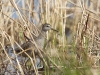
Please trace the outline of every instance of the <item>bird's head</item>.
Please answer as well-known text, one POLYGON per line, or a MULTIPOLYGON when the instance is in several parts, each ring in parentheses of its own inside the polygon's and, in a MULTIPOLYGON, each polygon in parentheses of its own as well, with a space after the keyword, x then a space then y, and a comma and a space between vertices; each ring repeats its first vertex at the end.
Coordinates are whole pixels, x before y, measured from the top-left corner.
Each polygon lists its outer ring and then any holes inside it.
POLYGON ((58 31, 51 27, 51 25, 47 23, 46 23, 42 25, 42 30, 46 32, 47 31, 52 30, 58 32, 58 31))

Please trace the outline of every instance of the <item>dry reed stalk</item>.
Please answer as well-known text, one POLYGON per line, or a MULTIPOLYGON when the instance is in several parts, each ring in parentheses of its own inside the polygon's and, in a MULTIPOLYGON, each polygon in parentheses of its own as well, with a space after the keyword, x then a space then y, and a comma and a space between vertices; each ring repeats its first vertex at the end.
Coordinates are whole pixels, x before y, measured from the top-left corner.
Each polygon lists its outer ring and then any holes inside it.
MULTIPOLYGON (((46 60, 45 61, 45 57, 47 57, 49 61, 59 69, 64 69, 57 66, 62 66, 61 62, 62 60, 65 64, 71 57, 68 56, 70 56, 70 53, 67 52, 69 48, 68 44, 69 45, 72 51, 72 48, 75 53, 74 53, 73 57, 76 61, 77 63, 77 59, 75 57, 76 54, 80 56, 78 57, 86 57, 89 61, 89 58, 91 58, 90 61, 91 65, 94 66, 98 66, 99 64, 99 48, 100 50, 99 46, 100 42, 99 35, 100 26, 99 25, 100 20, 99 18, 100 12, 99 14, 100 1, 98 0, 94 1, 88 0, 76 0, 78 1, 72 0, 46 0, 48 1, 43 0, 39 0, 38 6, 33 5, 35 4, 34 0, 28 0, 22 1, 22 7, 21 7, 17 4, 21 1, 20 0, 16 2, 15 0, 6 0, 0 2, 0 26, 0 50, 3 49, 4 53, 8 59, 2 58, 3 60, 0 64, 4 64, 9 61, 10 61, 10 64, 14 66, 14 68, 20 71, 22 75, 24 75, 24 71, 27 70, 27 72, 30 71, 30 70, 26 68, 28 66, 25 66, 18 61, 20 60, 15 59, 18 65, 15 67, 12 62, 12 58, 13 59, 15 58, 10 57, 5 49, 5 45, 8 44, 10 44, 14 50, 14 43, 23 51, 18 54, 17 55, 13 49, 16 59, 21 53, 25 53, 30 60, 31 63, 35 71, 36 75, 38 75, 38 70, 36 66, 35 67, 36 61, 36 60, 34 52, 33 53, 34 56, 33 57, 35 61, 33 61, 32 57, 31 57, 21 48, 20 44, 21 44, 27 40, 25 38, 23 33, 28 34, 26 35, 33 39, 32 35, 38 36, 39 29, 35 25, 39 24, 39 25, 45 22, 47 22, 51 24, 54 28, 59 30, 59 35, 50 31, 50 34, 47 34, 46 40, 52 40, 47 43, 48 45, 44 48, 47 50, 54 50, 56 47, 58 54, 58 56, 54 57, 55 59, 58 57, 60 61, 60 64, 58 63, 59 61, 52 61, 53 57, 48 55, 53 55, 48 53, 42 51, 37 44, 33 41, 38 51, 43 62, 48 66, 48 64, 46 60), (72 36, 76 35, 75 36, 75 38, 72 38, 72 42, 74 39, 74 49, 71 47, 73 47, 72 43, 70 44, 67 43, 67 41, 65 31, 66 27, 67 27, 72 30, 72 36), (14 13, 14 11, 13 11, 14 9, 17 13, 18 17, 19 18, 15 19, 11 17, 14 13), (67 6, 68 3, 72 4, 74 6, 67 6), (74 18, 73 19, 72 18, 70 22, 70 17, 74 18), (86 42, 88 42, 88 43, 86 46, 86 42), (35 8, 35 7, 37 7, 36 11, 35 8), (87 2, 91 1, 90 2, 90 3, 87 2), (39 12, 37 11, 38 9, 39 11, 39 12), (34 19, 35 21, 35 22, 33 21, 34 19), (62 55, 59 54, 61 53, 62 55), (97 55, 94 54, 96 53, 97 55), (22 67, 24 66, 25 68, 22 67), (89 13, 89 17, 88 15, 89 13), (88 23, 87 21, 88 19, 88 23), (70 23, 71 21, 71 25, 70 23), (75 49, 76 47, 76 51, 75 49)), ((83 74, 85 74, 85 72, 77 67, 80 67, 75 64, 72 65, 77 69, 83 74)), ((1 53, 3 51, 1 51, 0 52, 1 53)), ((84 64, 83 61, 82 64, 84 64)), ((82 68, 84 68, 83 65, 82 68)))

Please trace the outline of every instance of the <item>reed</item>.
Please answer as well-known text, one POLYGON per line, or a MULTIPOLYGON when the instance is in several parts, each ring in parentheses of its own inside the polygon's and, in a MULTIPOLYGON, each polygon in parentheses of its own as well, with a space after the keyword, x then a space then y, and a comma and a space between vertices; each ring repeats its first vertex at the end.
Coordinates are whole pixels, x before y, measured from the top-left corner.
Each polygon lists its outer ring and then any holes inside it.
POLYGON ((100 49, 99 45, 100 39, 100 28, 99 24, 100 20, 99 16, 100 14, 100 1, 98 0, 48 0, 1 0, 0 3, 0 75, 3 74, 7 75, 8 72, 10 74, 9 75, 13 74, 11 70, 11 66, 14 69, 16 74, 20 73, 22 75, 31 75, 35 73, 36 75, 40 75, 40 73, 44 75, 95 75, 99 75, 100 56, 100 49), (57 33, 50 31, 47 34, 47 36, 45 42, 44 51, 40 50, 42 58, 42 62, 40 63, 44 64, 44 68, 42 70, 37 68, 36 64, 37 64, 35 59, 32 59, 35 57, 30 57, 27 53, 27 57, 29 58, 26 63, 25 59, 28 59, 24 58, 20 60, 17 58, 21 55, 16 53, 13 49, 12 53, 14 54, 14 57, 11 56, 6 48, 6 47, 10 47, 14 48, 16 44, 19 48, 21 44, 22 44, 27 41, 23 33, 25 32, 26 28, 28 29, 27 34, 27 35, 32 33, 31 32, 33 32, 33 34, 37 36, 38 35, 38 31, 37 27, 41 25, 43 23, 50 23, 55 30, 56 28, 59 32, 57 33))

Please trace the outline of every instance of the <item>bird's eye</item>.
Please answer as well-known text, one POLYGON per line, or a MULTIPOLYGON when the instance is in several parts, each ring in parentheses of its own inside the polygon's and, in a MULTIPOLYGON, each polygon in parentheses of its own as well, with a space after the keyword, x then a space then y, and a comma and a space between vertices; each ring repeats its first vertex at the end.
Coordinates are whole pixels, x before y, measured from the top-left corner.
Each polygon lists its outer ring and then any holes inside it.
POLYGON ((49 25, 46 26, 49 27, 49 25))

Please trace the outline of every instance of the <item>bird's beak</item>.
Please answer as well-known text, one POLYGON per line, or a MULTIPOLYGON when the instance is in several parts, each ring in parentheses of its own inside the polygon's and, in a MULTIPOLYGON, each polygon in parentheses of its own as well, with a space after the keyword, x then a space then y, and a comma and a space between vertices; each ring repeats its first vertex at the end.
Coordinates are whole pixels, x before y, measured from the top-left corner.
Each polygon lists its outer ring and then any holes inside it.
POLYGON ((57 32, 59 31, 53 28, 50 29, 57 32))

